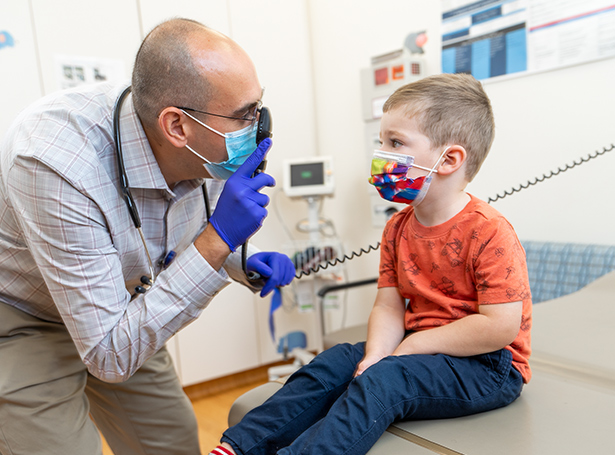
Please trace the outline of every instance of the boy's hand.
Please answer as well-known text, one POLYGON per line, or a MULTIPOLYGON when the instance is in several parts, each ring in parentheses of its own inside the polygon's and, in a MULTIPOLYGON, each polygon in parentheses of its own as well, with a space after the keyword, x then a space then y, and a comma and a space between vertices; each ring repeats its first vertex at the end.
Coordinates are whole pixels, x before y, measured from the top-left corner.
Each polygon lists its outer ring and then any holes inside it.
POLYGON ((369 355, 367 354, 358 364, 353 377, 358 377, 366 370, 373 365, 377 363, 384 358, 383 356, 369 355))
POLYGON ((364 371, 384 358, 392 354, 403 339, 405 332, 404 325, 405 303, 396 287, 386 287, 378 289, 375 303, 369 318, 368 327, 368 333, 364 357, 358 364, 353 377, 359 377, 364 371))

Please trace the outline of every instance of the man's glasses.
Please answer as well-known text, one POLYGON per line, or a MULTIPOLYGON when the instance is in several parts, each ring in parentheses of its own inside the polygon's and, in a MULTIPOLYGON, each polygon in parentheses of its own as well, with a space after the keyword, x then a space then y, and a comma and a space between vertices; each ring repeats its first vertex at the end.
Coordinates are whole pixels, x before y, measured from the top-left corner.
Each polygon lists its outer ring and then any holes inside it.
POLYGON ((241 117, 228 116, 199 110, 191 108, 186 107, 174 106, 178 109, 190 111, 208 115, 228 119, 242 121, 253 123, 257 118, 258 112, 262 107, 262 101, 259 100, 258 103, 251 114, 246 114, 245 116, 241 117))
POLYGON ((256 121, 258 116, 258 111, 263 107, 262 99, 265 89, 266 88, 262 87, 261 92, 261 99, 259 99, 252 113, 250 115, 249 113, 242 117, 229 116, 208 112, 186 107, 174 106, 178 109, 186 110, 212 116, 228 119, 240 121, 248 122, 252 123, 256 121))

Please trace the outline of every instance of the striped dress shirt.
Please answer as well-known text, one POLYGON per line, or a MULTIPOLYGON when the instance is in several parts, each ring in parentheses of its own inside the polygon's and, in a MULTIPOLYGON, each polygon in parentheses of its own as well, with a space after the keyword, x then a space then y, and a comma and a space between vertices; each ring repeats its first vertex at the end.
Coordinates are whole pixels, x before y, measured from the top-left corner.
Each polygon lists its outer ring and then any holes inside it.
MULTIPOLYGON (((233 279, 247 284, 241 269, 239 253, 232 254, 219 272, 214 270, 195 248, 193 242, 206 225, 202 188, 203 180, 181 181, 171 190, 165 182, 134 109, 131 95, 124 101, 120 119, 126 174, 141 218, 145 239, 157 273, 156 282, 146 294, 136 294, 134 290, 143 275, 149 274, 146 252, 121 195, 112 125, 114 104, 123 87, 102 84, 48 95, 20 114, 0 145, 0 301, 41 319, 65 324, 85 365, 94 376, 109 382, 118 382, 128 378, 175 333, 198 317, 213 297, 233 279), (164 271, 162 265, 169 251, 178 253, 175 259, 164 271)), ((207 180, 212 209, 222 188, 222 182, 207 180)))

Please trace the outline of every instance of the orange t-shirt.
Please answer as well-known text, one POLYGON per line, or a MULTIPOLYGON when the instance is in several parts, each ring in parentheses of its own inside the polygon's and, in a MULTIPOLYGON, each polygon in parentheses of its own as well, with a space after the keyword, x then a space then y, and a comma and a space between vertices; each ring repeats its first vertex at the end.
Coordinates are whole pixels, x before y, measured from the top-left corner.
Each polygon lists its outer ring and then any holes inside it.
POLYGON ((530 336, 532 307, 525 253, 510 223, 498 212, 483 201, 471 196, 471 200, 462 211, 446 222, 437 226, 427 227, 420 224, 414 215, 414 208, 410 206, 395 214, 388 222, 383 232, 378 287, 397 287, 402 297, 409 300, 405 315, 405 330, 419 331, 447 324, 471 314, 477 314, 479 305, 505 303, 523 301, 522 321, 519 332, 512 344, 506 347, 513 354, 513 365, 522 375, 525 383, 529 382, 531 374, 528 360, 530 356, 530 336))

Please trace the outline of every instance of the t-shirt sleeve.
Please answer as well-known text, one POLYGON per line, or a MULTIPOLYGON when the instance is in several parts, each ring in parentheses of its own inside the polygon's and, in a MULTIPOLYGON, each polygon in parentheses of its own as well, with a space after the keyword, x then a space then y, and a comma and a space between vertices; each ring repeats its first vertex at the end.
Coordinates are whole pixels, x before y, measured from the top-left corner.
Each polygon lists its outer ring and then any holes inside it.
POLYGON ((379 275, 378 284, 378 288, 385 287, 394 287, 398 286, 398 278, 396 266, 396 261, 395 244, 400 221, 397 213, 388 221, 383 232, 381 241, 379 275))
POLYGON ((525 254, 514 230, 508 221, 502 217, 487 221, 478 234, 478 239, 473 256, 473 265, 476 287, 478 295, 478 304, 489 304, 504 303, 527 300, 531 298, 525 254))

